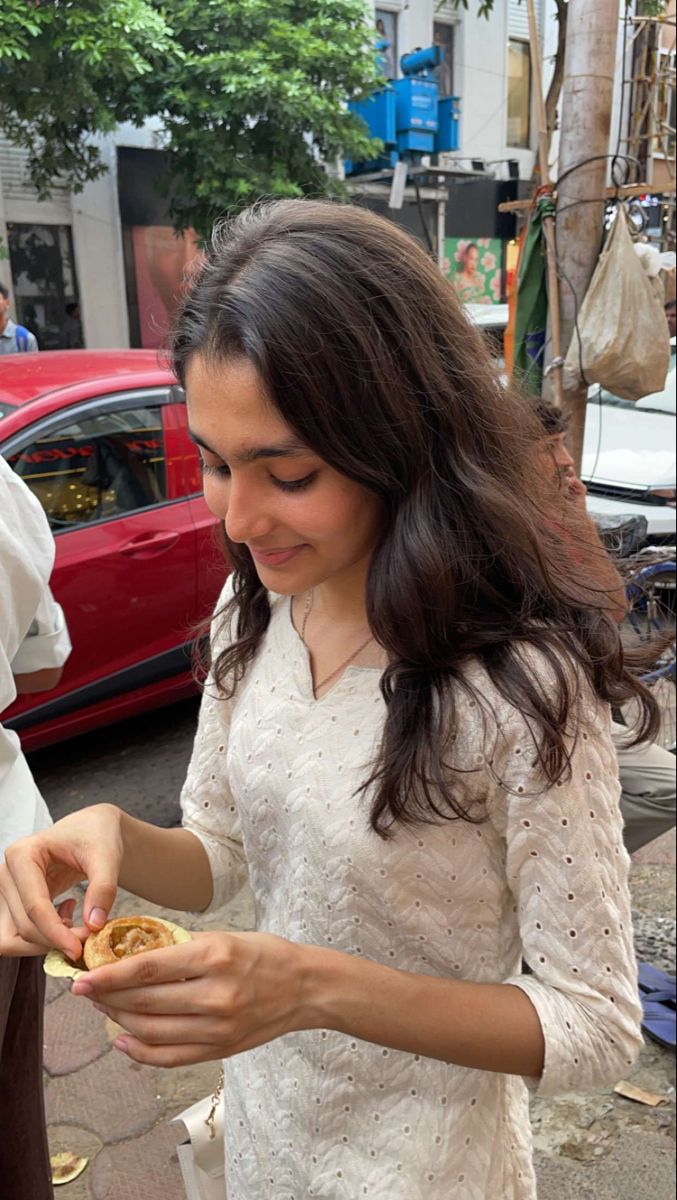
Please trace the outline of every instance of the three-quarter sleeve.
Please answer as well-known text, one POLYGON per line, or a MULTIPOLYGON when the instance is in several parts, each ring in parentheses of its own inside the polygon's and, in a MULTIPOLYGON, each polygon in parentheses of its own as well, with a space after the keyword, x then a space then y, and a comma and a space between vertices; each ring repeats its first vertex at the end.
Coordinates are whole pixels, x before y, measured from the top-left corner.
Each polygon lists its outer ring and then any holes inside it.
MULTIPOLYGON (((181 793, 182 825, 200 840, 208 856, 213 882, 213 893, 209 908, 221 906, 236 894, 246 880, 247 870, 238 811, 228 781, 226 768, 230 718, 234 700, 221 698, 210 674, 205 684, 200 709, 198 725, 185 781, 181 793)), ((230 585, 226 584, 215 609, 220 611, 231 595, 230 585)), ((213 648, 215 635, 213 625, 212 640, 213 648)))
POLYGON ((639 1004, 628 885, 629 858, 623 844, 617 766, 611 736, 609 711, 581 683, 577 733, 571 750, 570 769, 556 785, 544 790, 535 775, 535 745, 524 720, 513 710, 504 732, 503 784, 496 792, 489 817, 505 840, 507 882, 515 901, 523 955, 533 974, 519 974, 504 981, 524 990, 538 1013, 545 1041, 545 1065, 537 1090, 542 1095, 592 1088, 617 1081, 633 1065, 641 1044, 641 1008, 639 1004))

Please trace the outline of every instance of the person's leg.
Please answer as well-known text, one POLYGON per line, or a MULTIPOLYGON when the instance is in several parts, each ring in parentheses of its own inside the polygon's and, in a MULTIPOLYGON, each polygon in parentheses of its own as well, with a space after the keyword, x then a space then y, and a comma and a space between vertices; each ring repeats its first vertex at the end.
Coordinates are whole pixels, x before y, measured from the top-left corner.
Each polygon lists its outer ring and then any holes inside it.
POLYGON ((618 761, 621 786, 621 797, 620 804, 624 822, 624 841, 627 849, 631 854, 676 825, 676 764, 674 755, 658 745, 645 743, 629 748, 623 744, 629 734, 623 726, 613 725, 613 732, 618 761))
POLYGON ((0 1195, 6 1200, 54 1200, 49 1159, 42 1079, 43 1015, 45 980, 41 958, 0 959, 0 1195))

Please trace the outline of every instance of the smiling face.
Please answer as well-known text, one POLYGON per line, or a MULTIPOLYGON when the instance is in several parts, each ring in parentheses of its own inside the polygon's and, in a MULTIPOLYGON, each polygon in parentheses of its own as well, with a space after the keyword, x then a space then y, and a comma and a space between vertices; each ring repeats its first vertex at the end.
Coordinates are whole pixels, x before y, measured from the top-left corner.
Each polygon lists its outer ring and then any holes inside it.
POLYGON ((466 249, 463 260, 464 270, 468 275, 473 275, 477 272, 479 257, 479 253, 477 247, 471 246, 466 249))
POLYGON ((196 354, 190 359, 186 373, 186 393, 191 435, 200 447, 204 473, 204 495, 211 512, 223 522, 229 539, 248 546, 263 586, 281 594, 300 594, 332 578, 349 577, 368 561, 379 535, 382 517, 380 500, 371 492, 337 472, 300 441, 269 400, 256 370, 245 358, 213 363, 196 354))

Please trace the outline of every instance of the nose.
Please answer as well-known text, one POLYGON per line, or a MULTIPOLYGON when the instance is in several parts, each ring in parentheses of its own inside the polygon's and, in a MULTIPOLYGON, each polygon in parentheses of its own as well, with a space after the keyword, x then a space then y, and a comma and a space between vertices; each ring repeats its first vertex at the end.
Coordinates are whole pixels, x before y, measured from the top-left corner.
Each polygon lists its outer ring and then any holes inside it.
POLYGON ((241 543, 265 538, 274 527, 274 519, 268 509, 268 505, 258 489, 247 485, 244 481, 233 476, 229 481, 227 502, 225 507, 224 520, 226 533, 232 541, 241 543))
POLYGON ((575 464, 573 458, 564 444, 561 444, 558 448, 556 455, 556 459, 557 465, 561 468, 565 468, 569 469, 574 468, 575 464))

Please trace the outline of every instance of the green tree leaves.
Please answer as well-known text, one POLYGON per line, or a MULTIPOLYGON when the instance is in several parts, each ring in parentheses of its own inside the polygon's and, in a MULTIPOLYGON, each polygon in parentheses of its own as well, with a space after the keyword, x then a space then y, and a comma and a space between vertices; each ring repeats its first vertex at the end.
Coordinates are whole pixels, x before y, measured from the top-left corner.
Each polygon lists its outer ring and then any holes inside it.
POLYGON ((191 225, 205 235, 216 217, 263 194, 293 195, 326 193, 339 186, 324 169, 339 157, 368 158, 375 154, 364 125, 347 111, 346 99, 366 95, 379 83, 374 53, 372 13, 363 0, 30 0, 4 0, 0 10, 0 131, 28 151, 32 181, 44 198, 58 175, 76 191, 104 170, 93 135, 108 132, 125 120, 141 125, 148 116, 160 118, 160 145, 168 152, 169 172, 167 187, 173 219, 179 229, 191 225))

